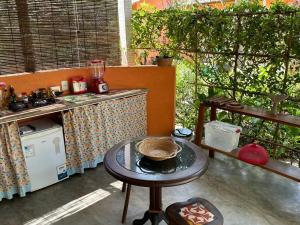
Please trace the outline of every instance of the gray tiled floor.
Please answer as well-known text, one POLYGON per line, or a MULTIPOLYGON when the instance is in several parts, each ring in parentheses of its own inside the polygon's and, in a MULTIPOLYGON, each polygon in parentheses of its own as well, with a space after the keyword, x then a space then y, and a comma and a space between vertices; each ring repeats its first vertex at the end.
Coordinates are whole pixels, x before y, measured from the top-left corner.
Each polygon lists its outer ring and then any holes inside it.
MULTIPOLYGON (((300 184, 280 176, 224 156, 218 155, 216 159, 210 161, 209 171, 199 179, 189 184, 163 189, 163 201, 165 206, 174 202, 185 200, 193 196, 200 196, 212 202, 224 214, 225 225, 296 225, 300 225, 300 184)), ((53 223, 59 225, 119 225, 125 195, 115 186, 121 184, 105 172, 102 164, 98 168, 87 170, 84 175, 76 175, 63 182, 30 194, 24 198, 16 197, 12 200, 3 200, 0 204, 0 225, 40 225, 53 223)), ((132 220, 142 216, 148 205, 148 189, 139 187, 133 187, 127 219, 127 224, 131 224, 132 220)))

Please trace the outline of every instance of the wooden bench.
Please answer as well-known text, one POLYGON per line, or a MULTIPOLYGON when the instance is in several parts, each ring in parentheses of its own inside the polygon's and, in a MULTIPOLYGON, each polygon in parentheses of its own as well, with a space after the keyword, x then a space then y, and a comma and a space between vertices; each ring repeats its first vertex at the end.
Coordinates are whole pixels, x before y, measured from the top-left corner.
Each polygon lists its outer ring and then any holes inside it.
MULTIPOLYGON (((228 152, 205 145, 202 141, 203 131, 205 119, 205 112, 207 108, 210 108, 210 120, 212 121, 217 119, 217 109, 225 110, 229 112, 245 115, 262 119, 267 121, 271 121, 276 123, 283 124, 300 128, 300 117, 289 115, 282 114, 274 115, 271 114, 265 110, 260 108, 245 106, 241 109, 227 107, 226 105, 218 104, 213 99, 209 99, 200 105, 198 115, 198 122, 196 128, 196 132, 195 143, 200 146, 208 150, 209 150, 209 156, 213 158, 215 152, 218 152, 234 158, 238 159, 238 149, 228 152)), ((259 165, 259 167, 286 177, 295 181, 300 182, 300 168, 288 165, 284 163, 274 159, 270 159, 267 164, 263 165, 259 165)))

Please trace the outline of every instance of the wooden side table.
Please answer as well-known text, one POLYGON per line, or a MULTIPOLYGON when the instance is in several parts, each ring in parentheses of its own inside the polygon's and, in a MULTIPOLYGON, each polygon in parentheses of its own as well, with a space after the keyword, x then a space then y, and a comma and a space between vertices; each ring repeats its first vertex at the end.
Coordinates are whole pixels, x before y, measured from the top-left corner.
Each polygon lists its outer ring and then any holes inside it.
POLYGON ((158 162, 147 159, 135 150, 135 144, 144 138, 139 138, 131 140, 124 141, 114 147, 106 153, 104 160, 104 165, 108 173, 117 179, 131 185, 149 187, 150 193, 150 202, 149 209, 144 214, 144 218, 134 220, 133 225, 140 225, 144 224, 149 220, 155 225, 159 224, 163 220, 167 221, 164 211, 162 209, 162 187, 174 186, 184 184, 192 181, 204 174, 208 167, 208 159, 202 150, 202 149, 192 143, 182 139, 174 138, 175 141, 182 147, 182 151, 174 158, 158 162))

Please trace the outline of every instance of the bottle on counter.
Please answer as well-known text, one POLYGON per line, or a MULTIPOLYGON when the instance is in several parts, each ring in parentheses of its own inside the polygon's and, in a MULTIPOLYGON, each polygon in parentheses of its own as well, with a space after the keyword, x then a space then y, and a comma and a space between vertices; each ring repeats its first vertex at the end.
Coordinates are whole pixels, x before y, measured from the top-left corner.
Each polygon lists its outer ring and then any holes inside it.
POLYGON ((8 108, 13 111, 14 111, 14 112, 23 110, 27 106, 23 103, 22 99, 22 95, 17 96, 13 87, 14 86, 10 86, 9 91, 9 101, 8 108))
POLYGON ((8 107, 9 101, 9 92, 7 88, 8 87, 5 87, 2 94, 3 94, 2 103, 2 108, 4 109, 8 107))
POLYGON ((9 89, 9 97, 8 95, 9 99, 9 104, 14 103, 18 102, 17 101, 17 96, 13 87, 14 86, 10 86, 9 89))

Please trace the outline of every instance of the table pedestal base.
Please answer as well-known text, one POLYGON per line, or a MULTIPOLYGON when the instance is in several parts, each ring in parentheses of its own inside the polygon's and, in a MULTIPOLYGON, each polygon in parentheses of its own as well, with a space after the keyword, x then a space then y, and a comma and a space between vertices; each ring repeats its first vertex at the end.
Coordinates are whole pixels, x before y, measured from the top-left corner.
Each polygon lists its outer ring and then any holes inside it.
POLYGON ((141 219, 137 219, 133 221, 133 225, 143 225, 149 220, 150 220, 152 225, 158 225, 162 220, 166 221, 166 217, 164 212, 163 211, 159 212, 150 212, 149 210, 147 211, 146 211, 143 218, 141 219))
POLYGON ((163 220, 167 222, 167 220, 164 212, 162 209, 162 202, 161 187, 150 187, 150 203, 149 210, 146 211, 143 218, 141 219, 137 219, 133 221, 133 225, 143 225, 149 220, 150 220, 152 225, 157 225, 163 220))

